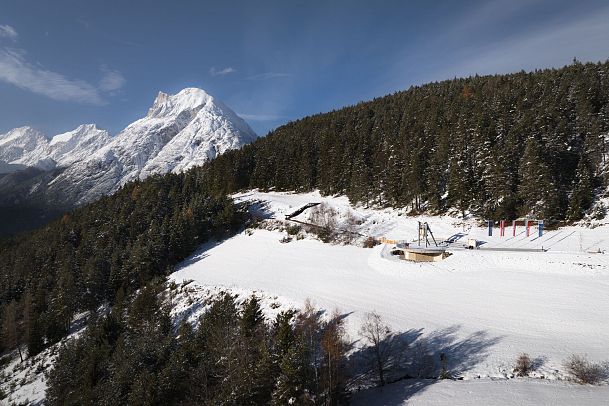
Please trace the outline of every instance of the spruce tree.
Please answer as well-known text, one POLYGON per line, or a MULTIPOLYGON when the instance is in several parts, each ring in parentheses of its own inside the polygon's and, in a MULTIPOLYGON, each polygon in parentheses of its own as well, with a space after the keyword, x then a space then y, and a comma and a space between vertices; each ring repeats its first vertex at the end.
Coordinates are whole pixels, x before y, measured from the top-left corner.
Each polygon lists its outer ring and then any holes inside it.
POLYGON ((310 400, 306 388, 308 375, 306 370, 305 355, 303 346, 300 342, 296 342, 284 353, 279 364, 280 371, 272 397, 271 405, 277 405, 296 404, 300 405, 313 404, 310 400))
POLYGON ((0 308, 2 311, 2 329, 0 330, 2 342, 0 348, 1 349, 11 350, 17 347, 20 358, 20 361, 23 362, 23 357, 20 346, 21 340, 21 330, 17 320, 17 303, 13 301, 0 308))
POLYGON ((528 215, 535 216, 542 219, 551 219, 559 214, 558 193, 555 186, 549 169, 546 163, 540 147, 537 141, 532 137, 527 140, 522 159, 520 170, 520 185, 518 191, 518 195, 522 203, 522 215, 528 215))
POLYGON ((582 218, 584 214, 590 207, 592 203, 593 191, 591 175, 588 162, 586 158, 582 156, 580 159, 575 176, 573 191, 570 198, 569 208, 567 214, 567 218, 573 222, 582 218))

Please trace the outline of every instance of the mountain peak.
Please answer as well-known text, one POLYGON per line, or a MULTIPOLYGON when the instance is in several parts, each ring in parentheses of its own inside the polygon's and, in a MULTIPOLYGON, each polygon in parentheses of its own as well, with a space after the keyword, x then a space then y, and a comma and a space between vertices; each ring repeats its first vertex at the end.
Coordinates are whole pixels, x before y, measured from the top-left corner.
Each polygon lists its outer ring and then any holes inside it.
POLYGON ((83 124, 79 125, 76 129, 76 131, 93 131, 98 130, 97 125, 94 123, 90 123, 88 124, 83 124))
POLYGON ((166 117, 166 116, 179 114, 179 112, 191 110, 198 110, 204 105, 213 101, 213 97, 211 96, 203 90, 198 88, 186 88, 174 95, 172 95, 160 91, 157 96, 152 106, 148 112, 148 117, 166 117))
POLYGON ((5 134, 0 135, 0 161, 7 163, 12 163, 21 159, 25 156, 31 154, 39 154, 48 146, 48 139, 39 131, 27 126, 12 129, 5 134))
MULTIPOLYGON (((84 124, 71 131, 56 135, 49 142, 45 139, 27 146, 22 140, 37 139, 32 136, 20 137, 18 145, 13 142, 7 148, 3 148, 4 136, 0 136, 0 161, 37 167, 41 169, 66 168, 51 181, 45 183, 44 189, 55 196, 60 196, 70 204, 80 204, 106 194, 112 193, 125 183, 157 173, 180 172, 204 163, 229 149, 239 148, 257 137, 253 130, 227 106, 199 88, 186 88, 173 95, 160 91, 146 116, 130 124, 113 138, 94 124, 84 124)), ((35 134, 35 130, 17 129, 12 131, 35 134)))
POLYGON ((39 140, 45 140, 47 139, 45 135, 39 131, 29 126, 21 126, 13 129, 4 134, 0 134, 0 143, 8 142, 20 138, 28 137, 29 138, 39 140))
POLYGON ((79 142, 79 140, 93 136, 97 136, 100 134, 107 134, 106 130, 101 130, 97 128, 96 124, 80 124, 76 129, 60 134, 54 136, 50 141, 50 145, 54 145, 60 143, 75 142, 79 142))

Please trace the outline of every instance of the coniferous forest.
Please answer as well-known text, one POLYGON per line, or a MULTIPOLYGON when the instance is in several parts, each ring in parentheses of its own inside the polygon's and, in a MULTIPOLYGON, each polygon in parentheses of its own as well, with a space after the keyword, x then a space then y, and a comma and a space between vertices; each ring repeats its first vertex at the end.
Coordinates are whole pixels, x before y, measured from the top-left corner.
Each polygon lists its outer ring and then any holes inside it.
POLYGON ((316 327, 314 340, 306 319, 314 316, 283 314, 275 320, 264 320, 254 299, 240 308, 228 297, 218 299, 195 327, 185 324, 173 329, 163 296, 163 278, 207 239, 226 237, 246 224, 246 213, 226 195, 247 188, 305 191, 319 188, 323 194, 345 194, 354 202, 438 213, 453 209, 495 219, 529 215, 556 221, 580 220, 592 206, 595 192, 604 187, 609 123, 609 62, 582 64, 576 61, 567 68, 458 79, 424 85, 342 109, 288 123, 242 149, 228 152, 203 166, 178 175, 155 176, 126 185, 115 194, 68 213, 56 221, 36 231, 0 241, 0 315, 2 323, 0 353, 20 348, 27 358, 65 337, 76 313, 92 311, 88 330, 60 352, 55 372, 49 376, 48 400, 52 404, 133 404, 137 398, 144 404, 184 403, 285 404, 285 399, 321 399, 328 404, 337 404, 343 389, 336 367, 345 359, 337 320, 316 327), (309 362, 313 349, 338 365, 309 362), (222 345, 230 338, 231 346, 222 345))
POLYGON ((130 183, 115 194, 67 214, 60 219, 37 231, 2 241, 0 251, 0 305, 3 322, 2 350, 12 349, 24 343, 29 355, 35 355, 47 346, 60 340, 68 332, 72 318, 79 312, 96 309, 103 304, 113 303, 119 298, 127 297, 153 279, 172 273, 173 266, 188 256, 200 244, 211 238, 222 238, 242 226, 244 215, 228 198, 211 198, 203 186, 197 183, 192 174, 155 176, 141 182, 130 183))
POLYGON ((328 113, 305 118, 282 126, 265 137, 237 151, 230 151, 207 165, 202 171, 211 189, 221 193, 247 188, 308 191, 317 188, 324 194, 345 194, 353 201, 441 213, 452 208, 495 219, 512 219, 527 215, 550 220, 578 220, 590 206, 594 189, 602 184, 603 157, 608 151, 609 113, 609 62, 584 64, 575 62, 563 68, 505 75, 479 76, 428 84, 328 113))
POLYGON ((173 328, 163 284, 152 283, 138 295, 132 303, 117 302, 109 315, 92 322, 82 338, 71 342, 61 350, 56 366, 49 378, 47 400, 51 405, 82 404, 118 405, 123 404, 210 404, 257 405, 316 404, 337 405, 344 400, 346 380, 346 355, 349 345, 345 338, 342 316, 336 315, 323 322, 320 313, 310 306, 300 312, 284 311, 271 320, 266 319, 257 298, 253 295, 240 306, 229 293, 213 299, 208 311, 202 315, 195 327, 186 321, 173 328))

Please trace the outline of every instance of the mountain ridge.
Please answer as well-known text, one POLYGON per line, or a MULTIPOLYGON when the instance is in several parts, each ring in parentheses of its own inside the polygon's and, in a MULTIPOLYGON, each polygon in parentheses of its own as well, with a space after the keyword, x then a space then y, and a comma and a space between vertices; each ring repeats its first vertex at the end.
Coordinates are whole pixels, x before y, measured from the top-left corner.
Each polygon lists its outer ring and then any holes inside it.
POLYGON ((20 127, 0 136, 0 160, 3 164, 0 168, 7 179, 0 183, 0 206, 29 203, 62 207, 74 207, 113 193, 128 182, 143 179, 153 174, 178 173, 202 164, 231 149, 237 148, 256 139, 257 135, 242 118, 224 104, 199 88, 186 88, 173 95, 160 91, 145 116, 131 123, 114 136, 92 124, 83 124, 73 130, 47 138, 40 132, 30 127, 20 127), (21 166, 31 167, 41 170, 20 173, 21 166))

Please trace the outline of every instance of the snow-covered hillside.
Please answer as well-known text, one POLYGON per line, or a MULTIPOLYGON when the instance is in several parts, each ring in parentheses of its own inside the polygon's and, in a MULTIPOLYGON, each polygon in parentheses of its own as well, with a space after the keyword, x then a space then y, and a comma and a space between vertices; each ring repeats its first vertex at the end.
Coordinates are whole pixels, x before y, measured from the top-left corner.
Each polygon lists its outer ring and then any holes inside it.
POLYGON ((80 204, 113 192, 127 182, 157 173, 180 172, 201 164, 230 149, 238 148, 256 138, 254 131, 228 107, 202 90, 195 88, 187 88, 174 95, 160 92, 146 116, 132 123, 114 137, 92 124, 82 125, 72 131, 54 136, 50 141, 37 131, 27 127, 16 129, 0 136, 0 161, 6 164, 33 166, 46 171, 57 167, 66 168, 48 184, 49 195, 58 196, 66 195, 66 201, 61 203, 80 204))
POLYGON ((364 391, 355 395, 352 402, 353 406, 385 405, 438 406, 485 406, 489 405, 548 406, 605 406, 609 397, 609 386, 598 387, 586 386, 579 386, 564 382, 524 379, 516 380, 477 380, 473 381, 427 380, 406 380, 381 388, 364 391))
MULTIPOLYGON (((365 314, 373 310, 378 312, 394 330, 405 336, 419 337, 436 357, 441 352, 448 354, 448 367, 455 377, 484 384, 454 382, 435 386, 424 382, 426 401, 420 404, 435 404, 450 393, 454 394, 453 404, 465 404, 476 390, 482 403, 492 390, 507 391, 505 382, 515 379, 514 388, 522 387, 531 395, 520 404, 549 404, 558 397, 581 394, 588 404, 596 404, 608 394, 607 387, 583 389, 561 381, 568 379, 562 362, 571 354, 586 354, 594 363, 608 360, 609 320, 609 257, 604 252, 609 251, 609 224, 593 228, 571 227, 548 232, 541 238, 535 235, 525 238, 523 229, 517 230, 517 236, 491 237, 472 219, 464 221, 453 217, 407 217, 394 210, 378 210, 350 207, 346 198, 323 198, 317 194, 260 193, 256 191, 235 196, 237 200, 257 202, 255 209, 262 216, 280 219, 306 203, 325 201, 345 217, 348 210, 356 218, 361 234, 411 240, 416 237, 417 220, 428 221, 438 240, 458 235, 466 239, 472 236, 484 242, 483 247, 539 248, 542 244, 546 252, 475 250, 454 249, 451 256, 439 263, 418 263, 390 260, 383 257, 384 245, 369 249, 356 246, 326 244, 308 237, 285 243, 286 231, 249 230, 225 241, 204 246, 170 278, 177 282, 192 280, 198 285, 255 290, 286 298, 295 303, 303 303, 308 297, 319 307, 330 311, 336 307, 346 315, 348 334, 361 346, 358 330, 365 314), (532 379, 514 378, 513 369, 517 357, 522 351, 530 354, 538 363, 532 379)), ((400 404, 412 395, 411 382, 392 389, 398 397, 387 398, 386 404, 400 404)), ((506 395, 498 398, 496 404, 511 404, 511 398, 506 395)), ((306 222, 308 215, 306 211, 296 218, 306 222)))

